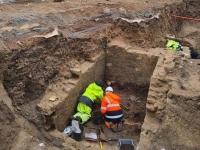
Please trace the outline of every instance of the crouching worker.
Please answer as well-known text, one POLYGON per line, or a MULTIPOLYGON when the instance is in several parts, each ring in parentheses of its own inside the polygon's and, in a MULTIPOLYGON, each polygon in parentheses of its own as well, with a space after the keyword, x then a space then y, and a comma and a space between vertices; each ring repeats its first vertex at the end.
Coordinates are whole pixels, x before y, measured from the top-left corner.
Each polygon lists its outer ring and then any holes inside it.
POLYGON ((122 130, 123 112, 120 106, 120 97, 117 95, 113 93, 113 88, 109 86, 108 86, 105 91, 105 95, 104 96, 101 104, 101 108, 100 110, 101 112, 104 116, 104 120, 107 127, 112 129, 114 132, 118 132, 122 131, 122 130))
POLYGON ((183 49, 181 45, 179 44, 180 43, 173 40, 168 40, 166 46, 166 48, 177 51, 183 51, 183 49))
POLYGON ((80 98, 78 104, 77 109, 77 113, 72 116, 71 119, 76 119, 81 124, 83 124, 87 122, 91 117, 92 107, 95 100, 99 100, 101 101, 103 97, 103 88, 102 90, 103 85, 102 81, 96 81, 95 83, 91 83, 86 89, 85 91, 80 98))

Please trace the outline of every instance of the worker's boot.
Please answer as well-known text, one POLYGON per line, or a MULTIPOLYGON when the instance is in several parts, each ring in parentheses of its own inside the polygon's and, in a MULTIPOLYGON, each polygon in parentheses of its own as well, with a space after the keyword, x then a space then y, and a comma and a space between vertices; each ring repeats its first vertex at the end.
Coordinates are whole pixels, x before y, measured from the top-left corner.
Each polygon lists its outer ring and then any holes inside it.
POLYGON ((110 121, 110 126, 113 132, 118 132, 118 130, 116 126, 111 122, 110 121))
POLYGON ((118 124, 117 131, 120 132, 122 131, 122 122, 119 122, 118 124))

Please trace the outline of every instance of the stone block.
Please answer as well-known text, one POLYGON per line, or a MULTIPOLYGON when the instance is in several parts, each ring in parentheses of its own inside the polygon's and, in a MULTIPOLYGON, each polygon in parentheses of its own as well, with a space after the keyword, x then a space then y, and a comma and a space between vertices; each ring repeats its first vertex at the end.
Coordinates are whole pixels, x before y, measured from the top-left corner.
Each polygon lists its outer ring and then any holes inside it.
POLYGON ((80 77, 82 73, 82 70, 79 68, 71 68, 70 70, 72 74, 74 74, 80 77))

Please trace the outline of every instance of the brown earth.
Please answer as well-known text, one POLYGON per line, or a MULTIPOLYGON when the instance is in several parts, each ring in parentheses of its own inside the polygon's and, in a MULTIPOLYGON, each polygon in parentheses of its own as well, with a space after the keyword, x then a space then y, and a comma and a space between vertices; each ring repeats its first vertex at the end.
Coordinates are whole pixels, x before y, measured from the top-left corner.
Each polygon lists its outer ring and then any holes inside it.
MULTIPOLYGON (((177 40, 183 45, 194 49, 200 53, 200 26, 198 22, 178 19, 173 20, 169 13, 191 17, 200 18, 199 8, 200 4, 198 0, 179 1, 181 0, 156 1, 152 0, 146 1, 110 0, 104 1, 82 0, 76 1, 52 2, 47 1, 39 2, 19 2, 4 4, 0 4, 0 59, 1 84, 0 117, 1 149, 55 149, 99 149, 99 144, 85 141, 77 142, 61 133, 69 123, 68 119, 75 111, 77 100, 87 85, 100 77, 106 84, 107 80, 112 81, 115 92, 122 98, 121 103, 124 112, 125 120, 122 133, 113 133, 102 124, 108 136, 118 138, 129 138, 133 140, 137 149, 188 149, 200 149, 199 140, 199 115, 200 96, 199 85, 199 61, 185 58, 178 53, 164 49, 167 35, 175 35, 177 40), (58 101, 52 102, 47 101, 52 94, 58 96, 58 101), (44 143, 46 147, 40 147, 38 143, 44 143)), ((118 142, 104 143, 104 148, 111 149, 117 149, 118 142)), ((90 120, 86 125, 95 127, 90 120)), ((94 132, 85 127, 84 132, 94 132)))

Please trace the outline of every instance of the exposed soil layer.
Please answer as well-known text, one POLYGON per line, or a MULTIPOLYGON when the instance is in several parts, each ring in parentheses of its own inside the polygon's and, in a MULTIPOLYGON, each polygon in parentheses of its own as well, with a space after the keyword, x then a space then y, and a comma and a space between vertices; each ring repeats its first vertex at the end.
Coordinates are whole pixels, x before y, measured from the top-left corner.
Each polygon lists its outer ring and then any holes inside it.
POLYGON ((87 60, 91 59, 92 55, 97 54, 102 48, 102 44, 91 39, 68 39, 61 37, 56 37, 46 40, 40 40, 38 44, 35 43, 32 48, 28 49, 21 50, 12 57, 7 69, 4 73, 4 86, 8 91, 9 95, 14 102, 14 104, 23 104, 32 100, 34 100, 40 96, 44 91, 49 83, 53 81, 53 79, 62 77, 69 78, 71 74, 67 75, 61 75, 63 69, 69 70, 69 66, 73 65, 72 59, 76 58, 77 63, 82 63, 87 60))
MULTIPOLYGON (((3 76, 3 84, 10 98, 15 109, 15 114, 12 113, 2 101, 0 101, 0 126, 1 136, 0 149, 10 149, 12 146, 12 141, 16 138, 20 131, 20 127, 15 121, 15 115, 21 115, 36 126, 44 135, 34 136, 38 138, 44 139, 52 145, 62 148, 63 139, 52 137, 44 130, 44 117, 37 108, 37 105, 43 97, 48 86, 51 84, 57 85, 61 80, 78 79, 78 75, 73 73, 69 68, 75 68, 86 62, 95 62, 94 57, 102 52, 107 53, 110 45, 125 51, 129 51, 134 49, 139 53, 148 53, 149 48, 165 48, 166 34, 176 35, 178 41, 184 46, 188 46, 200 53, 200 27, 198 23, 179 19, 174 20, 169 13, 191 17, 200 17, 200 2, 197 0, 187 1, 163 7, 165 3, 154 3, 156 7, 145 1, 143 3, 139 1, 130 4, 126 1, 120 3, 108 1, 97 4, 91 0, 90 3, 77 2, 55 3, 41 3, 37 8, 37 3, 31 4, 24 3, 14 4, 12 9, 9 5, 2 5, 0 12, 0 26, 1 30, 0 49, 1 76, 3 76), (53 29, 58 29, 58 35, 46 38, 44 36, 53 31, 53 29), (24 8, 15 15, 15 10, 22 8, 24 8), (42 33, 43 37, 32 37, 42 33), (10 14, 5 14, 6 10, 10 10, 10 14), (27 16, 23 14, 27 11, 27 16), (140 23, 136 22, 139 18, 140 23)), ((113 79, 118 82, 113 85, 115 91, 122 99, 121 104, 124 112, 125 120, 122 132, 114 134, 104 126, 108 137, 111 135, 117 138, 132 138, 137 146, 140 139, 141 128, 146 114, 146 105, 149 89, 151 74, 151 70, 147 75, 148 80, 141 86, 137 84, 132 80, 130 85, 127 80, 122 81, 118 80, 114 74, 119 74, 120 68, 113 73, 113 79)), ((155 134, 156 138, 151 139, 154 143, 153 148, 158 148, 154 140, 159 138, 161 134, 166 134, 173 135, 173 131, 167 132, 172 129, 168 123, 165 127, 161 129, 155 134)), ((187 149, 187 146, 181 145, 177 142, 174 148, 187 149)), ((154 59, 149 65, 154 69, 158 59, 154 59)), ((138 62, 142 60, 135 60, 138 57, 126 57, 125 62, 128 63, 130 58, 138 62)), ((116 148, 117 142, 112 142, 110 146, 116 148)), ((71 144, 70 149, 75 149, 79 146, 71 144)), ((181 76, 187 76, 187 72, 177 74, 181 76)), ((87 126, 95 126, 90 121, 87 126)), ((167 144, 170 145, 171 141, 167 138, 167 144)), ((198 124, 194 128, 199 128, 199 122, 194 122, 198 124)), ((113 55, 117 55, 116 51, 113 50, 113 55)), ((185 87, 180 80, 180 86, 185 87)), ((177 122, 175 116, 172 122, 177 122)), ((51 122, 51 117, 47 116, 51 122)), ((185 124, 190 123, 185 120, 185 124)), ((85 132, 90 130, 86 128, 85 132)), ((156 58, 159 56, 152 56, 156 58)), ((161 112, 161 118, 163 117, 161 112)))
MULTIPOLYGON (((144 88, 137 87, 129 85, 129 86, 124 85, 123 87, 116 87, 115 92, 116 93, 122 98, 121 103, 123 111, 124 109, 124 114, 125 118, 128 122, 137 123, 139 122, 141 125, 144 120, 145 115, 146 111, 146 100, 148 92, 148 87, 144 88)), ((115 89, 115 86, 114 87, 115 89)))
POLYGON ((39 39, 34 44, 32 48, 21 50, 14 55, 8 65, 8 69, 4 73, 4 86, 12 100, 14 106, 18 106, 21 110, 21 114, 29 120, 38 124, 42 118, 37 116, 40 116, 35 109, 38 101, 42 96, 46 88, 50 83, 54 83, 59 82, 59 78, 65 78, 66 80, 73 77, 73 74, 69 70, 69 68, 89 60, 91 60, 91 57, 96 54, 101 50, 103 45, 101 41, 97 41, 90 39, 67 39, 62 37, 55 37, 47 40, 39 39), (68 71, 66 74, 63 74, 63 70, 68 71))

